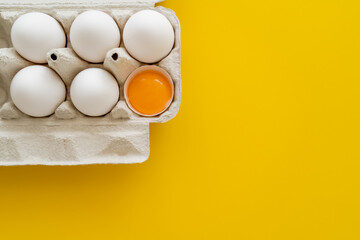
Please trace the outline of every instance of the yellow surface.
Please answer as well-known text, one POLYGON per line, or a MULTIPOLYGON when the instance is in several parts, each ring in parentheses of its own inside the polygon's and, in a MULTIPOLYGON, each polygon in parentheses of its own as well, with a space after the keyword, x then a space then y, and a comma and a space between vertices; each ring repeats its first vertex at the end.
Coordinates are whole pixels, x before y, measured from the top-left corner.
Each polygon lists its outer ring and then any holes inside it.
POLYGON ((151 129, 151 158, 142 165, 58 167, 0 167, 0 239, 246 239, 286 239, 347 240, 360 239, 360 7, 359 1, 334 0, 210 1, 168 0, 161 4, 175 10, 182 24, 182 63, 183 97, 181 109, 177 117, 166 124, 152 124, 151 129))

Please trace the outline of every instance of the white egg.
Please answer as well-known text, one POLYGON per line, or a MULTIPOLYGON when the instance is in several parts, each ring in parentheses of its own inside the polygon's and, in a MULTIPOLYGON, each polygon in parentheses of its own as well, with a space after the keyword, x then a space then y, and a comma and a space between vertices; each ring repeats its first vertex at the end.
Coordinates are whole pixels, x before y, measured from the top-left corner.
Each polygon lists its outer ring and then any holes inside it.
POLYGON ((99 63, 104 61, 107 52, 113 48, 119 47, 120 43, 120 32, 118 27, 116 23, 112 17, 105 13, 100 11, 94 10, 84 12, 76 17, 74 21, 71 26, 70 33, 70 41, 73 48, 76 53, 82 58, 87 61, 95 63, 99 63))
POLYGON ((47 67, 39 65, 35 65, 24 68, 17 73, 12 80, 10 88, 10 96, 16 107, 25 114, 35 117, 44 117, 53 114, 58 106, 65 100, 66 92, 65 84, 55 71, 47 67))
POLYGON ((105 114, 111 111, 118 101, 119 97, 119 87, 117 82, 115 78, 108 72, 102 69, 98 68, 91 68, 81 71, 73 80, 70 89, 70 96, 73 103, 76 108, 81 112, 86 115, 91 116, 100 116, 105 114))
POLYGON ((147 63, 152 63, 157 62, 169 54, 173 47, 174 43, 174 31, 172 26, 168 19, 163 15, 153 10, 142 10, 131 16, 125 25, 123 33, 123 38, 126 49, 133 57, 142 62, 147 63))
POLYGON ((12 43, 17 52, 23 57, 28 60, 37 63, 46 63, 46 55, 51 49, 58 48, 62 48, 66 46, 66 36, 62 27, 54 18, 46 14, 38 12, 32 12, 23 15, 18 18, 14 23, 11 30, 11 37, 12 43))

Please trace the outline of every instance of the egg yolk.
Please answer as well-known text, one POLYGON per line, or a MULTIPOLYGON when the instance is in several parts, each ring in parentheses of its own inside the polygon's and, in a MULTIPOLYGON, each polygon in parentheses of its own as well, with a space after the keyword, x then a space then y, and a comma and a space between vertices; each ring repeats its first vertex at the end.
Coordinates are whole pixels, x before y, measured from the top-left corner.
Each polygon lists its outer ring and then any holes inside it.
POLYGON ((161 73, 157 71, 151 70, 146 70, 139 73, 132 78, 128 84, 127 89, 127 98, 129 103, 134 110, 141 114, 146 115, 155 115, 160 113, 166 109, 170 104, 173 97, 173 89, 172 82, 165 76, 161 73))

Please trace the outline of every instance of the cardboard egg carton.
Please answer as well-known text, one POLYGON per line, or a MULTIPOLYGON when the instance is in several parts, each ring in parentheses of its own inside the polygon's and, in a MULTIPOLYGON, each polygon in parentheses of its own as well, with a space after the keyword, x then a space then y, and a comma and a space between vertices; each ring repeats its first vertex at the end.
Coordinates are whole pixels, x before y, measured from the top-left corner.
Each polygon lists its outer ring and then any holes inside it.
POLYGON ((180 24, 175 14, 172 10, 161 7, 153 7, 157 1, 151 0, 36 0, 29 1, 23 0, 0 0, 0 165, 22 165, 31 164, 54 165, 70 165, 104 163, 139 163, 145 161, 149 155, 149 122, 155 122, 159 123, 168 121, 176 115, 179 109, 181 98, 180 58, 180 24), (153 117, 145 117, 138 115, 129 109, 124 98, 124 83, 130 73, 144 64, 131 57, 127 52, 122 41, 119 48, 114 48, 107 53, 104 63, 100 64, 89 63, 77 56, 71 47, 69 39, 69 30, 74 19, 82 12, 91 9, 103 11, 112 16, 118 25, 122 36, 122 31, 127 20, 132 14, 144 9, 152 9, 165 15, 173 26, 175 34, 175 44, 170 54, 159 62, 154 64, 166 70, 174 80, 174 99, 169 108, 163 114, 153 117), (35 11, 45 13, 55 18, 63 27, 67 36, 67 48, 53 49, 47 53, 48 66, 57 72, 64 82, 67 89, 67 96, 65 101, 58 107, 52 116, 41 118, 36 118, 28 116, 19 111, 11 100, 10 91, 11 80, 18 71, 27 66, 35 65, 20 56, 12 46, 10 35, 12 25, 17 18, 26 13, 35 11), (101 117, 88 117, 79 112, 72 103, 69 94, 69 89, 72 81, 79 72, 89 67, 96 67, 104 69, 113 74, 120 86, 120 99, 111 112, 101 117))

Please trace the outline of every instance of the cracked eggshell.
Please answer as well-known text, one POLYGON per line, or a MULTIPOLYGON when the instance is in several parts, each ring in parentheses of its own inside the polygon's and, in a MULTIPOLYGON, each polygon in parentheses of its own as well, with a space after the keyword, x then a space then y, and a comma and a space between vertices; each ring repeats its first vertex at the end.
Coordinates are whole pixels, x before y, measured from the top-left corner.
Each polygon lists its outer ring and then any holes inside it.
POLYGON ((172 79, 170 75, 163 69, 159 67, 152 65, 146 65, 138 68, 130 74, 125 83, 124 88, 125 99, 127 104, 132 111, 142 116, 149 117, 155 116, 160 114, 167 110, 171 103, 173 99, 174 95, 174 84, 172 79), (133 88, 135 87, 131 87, 135 79, 137 90, 135 93, 133 88), (131 97, 135 98, 137 101, 133 101, 131 97), (151 114, 144 112, 152 112, 151 114), (132 88, 133 90, 129 92, 129 91, 132 88))

